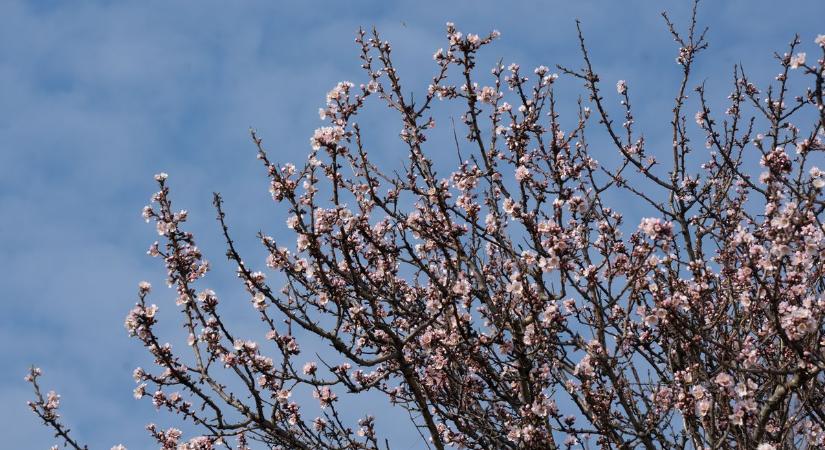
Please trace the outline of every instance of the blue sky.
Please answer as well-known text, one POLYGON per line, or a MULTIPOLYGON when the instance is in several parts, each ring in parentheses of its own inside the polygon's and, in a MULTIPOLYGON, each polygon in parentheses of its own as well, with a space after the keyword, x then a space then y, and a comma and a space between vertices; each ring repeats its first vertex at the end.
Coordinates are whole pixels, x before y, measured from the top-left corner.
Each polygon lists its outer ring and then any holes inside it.
MULTIPOLYGON (((172 293, 163 290, 163 269, 144 253, 156 236, 139 216, 154 188, 153 173, 168 171, 176 204, 191 211, 191 227, 215 268, 206 283, 227 298, 240 292, 224 257, 210 202, 213 190, 223 192, 235 236, 252 261, 262 261, 254 234, 260 229, 277 236, 286 230, 248 136, 249 126, 257 129, 278 161, 301 161, 309 149, 308 138, 319 123, 317 112, 326 92, 339 80, 363 81, 353 39, 358 26, 376 26, 394 45, 397 65, 410 90, 423 91, 434 68, 430 55, 444 45, 444 22, 453 21, 465 32, 501 31, 503 37, 484 53, 490 61, 518 62, 524 67, 580 64, 573 20, 580 17, 598 69, 607 83, 626 78, 633 91, 639 126, 651 141, 667 139, 665 120, 678 76, 673 44, 658 13, 666 7, 679 24, 688 18, 688 2, 644 1, 415 1, 293 2, 255 1, 4 1, 0 3, 0 293, 4 314, 0 315, 0 434, 7 449, 47 448, 55 440, 24 407, 30 393, 22 378, 29 364, 36 363, 45 370, 44 386, 63 393, 65 415, 80 439, 98 449, 122 442, 132 450, 150 447, 143 427, 149 420, 168 425, 172 420, 131 397, 131 372, 136 364, 147 365, 143 350, 126 336, 122 319, 133 304, 137 282, 146 278, 157 287, 153 300, 167 313, 173 311, 172 293)), ((820 0, 794 1, 740 0, 720 2, 705 1, 699 20, 710 27, 710 48, 698 64, 698 80, 707 80, 710 93, 724 100, 733 63, 742 62, 756 81, 767 82, 777 71, 770 58, 798 32, 812 55, 812 38, 824 32, 825 3, 820 0)), ((391 165, 400 146, 391 122, 388 131, 375 133, 374 157, 391 165)), ((386 425, 403 445, 413 436, 397 425, 386 425)), ((386 124, 380 111, 364 117, 367 124, 386 124)), ((582 91, 578 83, 568 79, 563 86, 575 96, 582 91)), ((171 318, 165 322, 170 335, 178 333, 171 318)), ((250 316, 231 312, 238 322, 250 316)))

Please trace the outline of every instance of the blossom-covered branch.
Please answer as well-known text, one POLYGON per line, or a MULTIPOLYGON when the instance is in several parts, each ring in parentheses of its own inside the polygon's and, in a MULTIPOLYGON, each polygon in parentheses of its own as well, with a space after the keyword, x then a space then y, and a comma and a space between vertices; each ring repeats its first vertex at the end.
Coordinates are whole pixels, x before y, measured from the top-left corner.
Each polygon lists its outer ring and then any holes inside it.
MULTIPOLYGON (((273 200, 287 209, 292 240, 258 235, 268 254, 264 268, 241 257, 219 194, 214 197, 219 229, 250 304, 267 331, 257 337, 224 321, 218 295, 203 284, 209 265, 184 225, 189 213, 173 208, 166 173, 155 176, 160 189, 143 212, 162 238, 148 252, 163 261, 188 338, 183 350, 163 342, 156 328, 161 308, 147 301, 152 286, 140 284, 137 304, 126 319, 126 329, 152 353, 157 368, 135 370, 135 394, 197 426, 203 434, 186 442, 178 429, 148 428, 162 449, 248 448, 256 442, 275 449, 389 449, 391 436, 379 436, 379 420, 368 414, 352 425, 343 417, 344 394, 377 393, 405 411, 429 448, 500 449, 620 448, 669 449, 709 448, 808 449, 825 447, 825 295, 824 169, 825 133, 825 35, 806 44, 796 36, 785 53, 776 55, 781 74, 761 88, 736 65, 725 111, 715 112, 702 83, 690 95, 696 59, 708 46, 694 11, 684 31, 665 14, 666 26, 678 46, 675 59, 682 75, 674 97, 667 152, 654 151, 635 126, 631 84, 623 80, 606 90, 579 26, 582 68, 558 67, 572 84, 583 83, 586 97, 570 108, 558 104, 559 77, 544 65, 527 72, 517 64, 496 64, 488 74, 477 69, 478 53, 500 35, 464 34, 448 22, 446 45, 434 53, 435 71, 425 94, 409 95, 393 63, 392 47, 375 31, 360 30, 356 40, 365 77, 362 83, 340 82, 327 95, 305 164, 280 164, 272 160, 260 135, 251 135, 268 176, 273 200), (373 150, 357 118, 373 102, 392 110, 405 156, 402 167, 380 168, 370 157, 373 150), (446 102, 462 108, 454 144, 460 162, 444 175, 444 144, 433 139, 439 105, 446 102), (613 148, 600 164, 589 142, 600 133, 613 148), (307 354, 307 343, 322 343, 336 359, 307 354), (789 79, 809 85, 794 97, 789 79), (804 44, 818 55, 814 62, 800 49, 804 44)), ((35 383, 38 400, 32 408, 72 446, 73 442, 35 383)))

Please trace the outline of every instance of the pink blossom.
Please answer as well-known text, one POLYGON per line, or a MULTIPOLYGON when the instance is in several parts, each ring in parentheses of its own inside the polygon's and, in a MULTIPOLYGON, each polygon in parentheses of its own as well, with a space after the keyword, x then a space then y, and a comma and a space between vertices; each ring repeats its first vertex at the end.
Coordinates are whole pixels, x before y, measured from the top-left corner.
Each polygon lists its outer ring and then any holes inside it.
POLYGON ((733 386, 734 380, 730 375, 724 372, 720 372, 715 378, 715 383, 719 386, 724 389, 729 389, 733 386))
POLYGON ((706 117, 706 115, 705 111, 698 111, 695 115, 695 119, 696 123, 700 126, 704 126, 706 117))
POLYGON ((307 362, 303 367, 303 373, 306 375, 313 375, 317 372, 317 367, 316 363, 312 362, 307 362))
POLYGON ((337 400, 337 395, 332 392, 329 387, 324 386, 314 392, 314 396, 318 399, 322 408, 326 408, 332 404, 333 402, 337 400))
POLYGON ((516 180, 521 182, 522 181, 530 177, 530 171, 523 165, 519 165, 516 171, 515 176, 516 180))
POLYGON ((658 239, 670 236, 672 232, 672 224, 669 222, 665 222, 658 218, 643 218, 638 228, 651 238, 658 239))
POLYGON ((335 146, 344 136, 344 129, 339 126, 333 126, 331 127, 323 127, 316 129, 310 141, 313 149, 316 150, 320 149, 322 146, 329 147, 335 146))
POLYGON ((481 90, 479 97, 479 101, 483 103, 494 104, 497 99, 498 99, 500 95, 494 87, 484 86, 481 90))
POLYGON ((789 62, 791 70, 792 69, 796 69, 805 64, 806 57, 806 53, 802 52, 800 52, 790 58, 790 62, 789 62))

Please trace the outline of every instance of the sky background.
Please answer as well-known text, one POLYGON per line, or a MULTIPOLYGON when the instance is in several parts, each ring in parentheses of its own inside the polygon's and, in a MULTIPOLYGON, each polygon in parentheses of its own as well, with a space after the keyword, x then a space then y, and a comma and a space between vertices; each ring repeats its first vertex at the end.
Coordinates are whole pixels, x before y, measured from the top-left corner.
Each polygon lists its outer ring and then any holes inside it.
MULTIPOLYGON (((453 20, 462 31, 482 34, 497 28, 503 37, 483 54, 490 61, 517 62, 529 70, 540 64, 580 67, 574 19, 580 18, 597 68, 608 87, 623 78, 631 85, 639 130, 652 142, 667 140, 667 118, 679 75, 674 45, 658 13, 666 7, 680 25, 689 18, 688 2, 642 1, 418 1, 288 2, 262 1, 0 1, 0 270, 0 433, 4 449, 43 449, 56 442, 24 405, 30 394, 23 377, 30 363, 44 368, 43 386, 63 394, 63 412, 78 439, 100 450, 122 442, 132 450, 152 447, 143 426, 150 421, 169 426, 176 420, 154 410, 149 401, 133 401, 131 372, 136 365, 149 366, 143 349, 126 335, 122 319, 134 303, 137 283, 145 278, 156 286, 152 301, 160 305, 164 330, 175 338, 173 293, 164 288, 162 266, 144 253, 157 234, 139 216, 154 189, 153 173, 169 172, 175 206, 190 210, 190 227, 214 269, 202 286, 214 288, 229 305, 234 294, 241 306, 228 311, 233 321, 255 320, 226 260, 211 206, 211 192, 223 193, 232 231, 249 260, 260 266, 264 258, 254 234, 261 229, 277 237, 287 235, 280 211, 267 192, 268 186, 247 131, 256 128, 276 161, 303 161, 327 91, 340 80, 364 81, 353 39, 358 26, 377 27, 394 45, 395 61, 408 90, 423 92, 435 67, 430 56, 437 47, 445 47, 444 22, 453 20)), ((815 55, 812 40, 825 30, 825 1, 738 0, 706 2, 700 9, 699 22, 710 27, 710 47, 697 64, 697 79, 707 81, 710 95, 724 101, 734 62, 741 62, 757 82, 769 81, 778 70, 771 59, 798 32, 809 55, 815 55)), ((403 155, 394 122, 378 107, 361 120, 374 128, 372 158, 391 165, 403 155)), ((376 401, 368 404, 383 430, 394 436, 399 448, 420 448, 402 417, 376 401)), ((582 92, 578 81, 561 79, 559 87, 573 99, 582 92)), ((637 205, 617 205, 632 212, 637 205)))

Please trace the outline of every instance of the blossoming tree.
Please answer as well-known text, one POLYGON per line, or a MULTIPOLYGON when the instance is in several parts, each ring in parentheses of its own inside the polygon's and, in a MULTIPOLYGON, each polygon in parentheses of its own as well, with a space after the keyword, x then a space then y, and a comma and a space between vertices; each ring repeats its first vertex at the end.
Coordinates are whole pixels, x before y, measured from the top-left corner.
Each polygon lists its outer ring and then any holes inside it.
MULTIPOLYGON (((136 393, 197 427, 202 435, 185 439, 177 428, 147 427, 162 449, 256 448, 299 449, 375 449, 391 447, 373 415, 351 424, 340 412, 345 394, 380 393, 409 413, 410 425, 420 430, 423 446, 436 449, 685 448, 825 448, 825 289, 824 172, 813 165, 825 149, 825 35, 810 43, 794 38, 787 53, 775 55, 781 72, 769 86, 758 86, 737 66, 726 111, 712 111, 701 84, 688 102, 694 60, 707 46, 694 12, 686 31, 664 18, 677 44, 682 73, 668 125, 673 144, 665 151, 652 151, 634 127, 631 88, 624 80, 605 90, 579 31, 583 67, 557 69, 585 86, 571 129, 562 129, 554 88, 558 76, 542 65, 528 75, 517 65, 494 65, 491 75, 476 70, 477 53, 499 35, 464 35, 448 23, 448 46, 434 53, 436 72, 426 93, 417 97, 405 94, 391 56, 391 46, 374 32, 361 31, 356 39, 366 79, 359 85, 343 81, 329 92, 306 164, 280 166, 271 160, 259 135, 251 135, 270 180, 273 199, 288 209, 295 243, 260 235, 272 276, 242 258, 232 239, 219 194, 214 199, 220 230, 252 306, 270 332, 252 337, 224 322, 219 296, 201 284, 209 266, 184 225, 188 213, 173 209, 166 173, 155 176, 160 188, 143 212, 162 238, 148 252, 164 262, 189 339, 181 348, 164 343, 156 329, 160 309, 149 301, 150 284, 140 283, 137 303, 125 320, 126 329, 154 356, 155 369, 135 369, 136 393), (357 119, 366 103, 381 102, 396 112, 408 156, 402 169, 374 165, 357 119), (457 102, 463 109, 454 144, 461 161, 451 174, 437 174, 428 137, 436 122, 430 117, 441 102, 457 102), (587 136, 603 132, 617 156, 609 166, 593 159, 587 136), (620 206, 609 203, 619 195, 633 199, 648 218, 626 225, 620 206), (312 336, 336 354, 330 362, 303 351, 297 335, 312 336), (794 96, 789 80, 809 85, 794 96), (313 393, 318 405, 296 393, 313 393), (805 46, 820 56, 806 59, 805 46)), ((27 376, 37 394, 30 407, 71 449, 87 448, 73 439, 58 413, 59 395, 40 391, 39 368, 27 376)))

